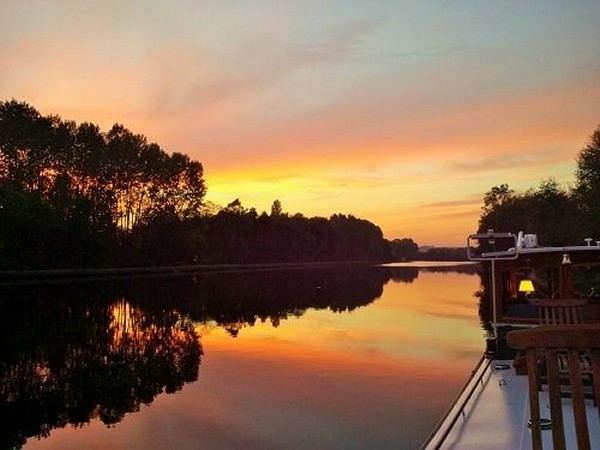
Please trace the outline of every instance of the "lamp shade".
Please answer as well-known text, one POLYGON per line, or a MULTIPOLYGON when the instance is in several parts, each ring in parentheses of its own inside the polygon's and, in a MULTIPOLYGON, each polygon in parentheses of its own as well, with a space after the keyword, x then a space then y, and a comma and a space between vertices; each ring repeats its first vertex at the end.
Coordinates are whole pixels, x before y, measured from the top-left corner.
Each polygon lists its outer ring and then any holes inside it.
POLYGON ((534 291, 534 288, 532 280, 528 279, 524 279, 520 281, 518 290, 521 292, 530 293, 534 291))

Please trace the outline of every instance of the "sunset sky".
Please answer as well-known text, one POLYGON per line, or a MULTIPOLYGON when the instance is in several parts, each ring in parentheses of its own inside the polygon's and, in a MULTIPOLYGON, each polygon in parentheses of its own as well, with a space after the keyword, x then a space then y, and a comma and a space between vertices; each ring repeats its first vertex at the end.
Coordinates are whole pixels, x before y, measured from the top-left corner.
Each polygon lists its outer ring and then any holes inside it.
POLYGON ((44 114, 57 114, 66 119, 98 123, 106 132, 115 121, 157 143, 168 152, 183 152, 204 163, 209 200, 223 206, 238 197, 244 206, 269 211, 273 200, 280 199, 284 212, 326 217, 334 213, 352 214, 380 225, 387 239, 411 237, 421 245, 463 245, 467 234, 476 230, 483 196, 490 187, 504 183, 521 192, 552 176, 566 186, 574 180, 575 157, 600 122, 600 11, 599 1, 491 1, 225 0, 86 0, 1 0, 0 5, 0 100, 25 100, 44 114))

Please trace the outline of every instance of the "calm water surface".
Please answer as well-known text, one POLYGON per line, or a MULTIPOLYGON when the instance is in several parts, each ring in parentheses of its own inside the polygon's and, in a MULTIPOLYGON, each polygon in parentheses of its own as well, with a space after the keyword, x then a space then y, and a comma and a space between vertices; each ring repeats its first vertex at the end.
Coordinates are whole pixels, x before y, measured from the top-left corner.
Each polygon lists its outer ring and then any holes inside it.
POLYGON ((484 349, 484 334, 478 314, 479 275, 446 270, 388 267, 368 269, 332 269, 210 274, 189 278, 164 278, 27 286, 2 286, 2 336, 0 448, 53 449, 407 449, 420 447, 464 382, 484 349))

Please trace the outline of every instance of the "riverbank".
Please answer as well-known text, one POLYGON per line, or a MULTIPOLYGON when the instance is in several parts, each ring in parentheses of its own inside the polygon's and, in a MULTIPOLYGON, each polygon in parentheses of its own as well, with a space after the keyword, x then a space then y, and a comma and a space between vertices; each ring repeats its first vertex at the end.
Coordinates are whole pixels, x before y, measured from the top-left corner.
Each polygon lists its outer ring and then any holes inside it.
POLYGON ((0 270, 0 281, 32 281, 74 278, 92 278, 158 275, 172 275, 191 274, 209 272, 276 270, 304 268, 338 267, 343 265, 348 266, 372 266, 382 264, 377 262, 369 261, 354 262, 350 261, 334 262, 286 263, 261 263, 245 264, 233 263, 166 266, 140 267, 99 268, 77 269, 52 269, 30 270, 0 270))

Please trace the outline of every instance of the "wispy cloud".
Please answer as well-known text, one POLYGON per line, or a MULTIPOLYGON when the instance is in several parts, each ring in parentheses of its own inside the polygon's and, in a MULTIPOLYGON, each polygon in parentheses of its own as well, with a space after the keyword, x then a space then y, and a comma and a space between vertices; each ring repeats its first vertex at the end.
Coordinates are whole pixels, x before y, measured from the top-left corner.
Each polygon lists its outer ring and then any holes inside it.
POLYGON ((422 205, 427 208, 448 208, 468 206, 470 207, 474 205, 480 205, 483 199, 479 198, 476 198, 472 197, 472 198, 461 199, 455 200, 441 201, 429 203, 422 205))
POLYGON ((292 61, 297 61, 300 66, 338 63, 349 60, 357 59, 361 60, 370 57, 365 51, 364 47, 370 36, 385 25, 384 20, 359 20, 340 24, 326 30, 318 36, 307 39, 303 42, 296 42, 291 46, 289 56, 292 61))

